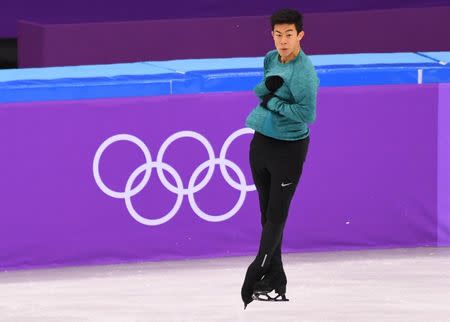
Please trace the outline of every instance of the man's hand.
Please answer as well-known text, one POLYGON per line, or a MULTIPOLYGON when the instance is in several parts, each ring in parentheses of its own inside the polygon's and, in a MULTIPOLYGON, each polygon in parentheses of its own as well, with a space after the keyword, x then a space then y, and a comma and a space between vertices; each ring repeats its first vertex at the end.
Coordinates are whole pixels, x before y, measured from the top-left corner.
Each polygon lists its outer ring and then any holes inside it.
POLYGON ((273 75, 275 76, 270 76, 265 79, 265 85, 269 91, 273 93, 277 91, 283 84, 284 83, 283 79, 279 76, 277 75, 273 75))

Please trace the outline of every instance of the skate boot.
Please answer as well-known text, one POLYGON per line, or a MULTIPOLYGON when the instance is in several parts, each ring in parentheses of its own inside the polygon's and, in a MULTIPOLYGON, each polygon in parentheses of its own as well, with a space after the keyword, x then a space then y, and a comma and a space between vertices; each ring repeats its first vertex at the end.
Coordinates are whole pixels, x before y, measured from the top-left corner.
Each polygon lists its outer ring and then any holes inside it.
POLYGON ((285 297, 286 291, 286 287, 287 281, 285 273, 283 272, 270 273, 266 274, 261 280, 255 283, 252 296, 253 300, 262 301, 290 301, 285 297))
POLYGON ((254 300, 253 297, 253 292, 255 283, 261 279, 264 273, 262 270, 262 268, 257 265, 255 261, 248 267, 245 277, 244 282, 241 289, 241 296, 242 300, 244 303, 244 311, 247 306, 250 303, 254 300))

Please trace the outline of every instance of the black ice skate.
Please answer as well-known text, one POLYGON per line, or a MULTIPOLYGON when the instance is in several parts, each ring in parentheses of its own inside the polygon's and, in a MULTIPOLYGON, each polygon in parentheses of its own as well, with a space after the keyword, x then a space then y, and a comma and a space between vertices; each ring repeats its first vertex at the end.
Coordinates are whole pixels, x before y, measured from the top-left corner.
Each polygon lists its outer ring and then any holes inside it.
POLYGON ((245 277, 243 285, 241 291, 241 296, 244 303, 244 311, 247 306, 250 303, 254 300, 253 297, 254 287, 257 283, 263 277, 263 273, 261 265, 257 261, 253 261, 248 268, 245 277))
POLYGON ((281 273, 270 275, 270 273, 261 280, 256 283, 254 287, 252 298, 257 301, 290 301, 285 297, 286 289, 286 282, 287 284, 285 273, 281 273))

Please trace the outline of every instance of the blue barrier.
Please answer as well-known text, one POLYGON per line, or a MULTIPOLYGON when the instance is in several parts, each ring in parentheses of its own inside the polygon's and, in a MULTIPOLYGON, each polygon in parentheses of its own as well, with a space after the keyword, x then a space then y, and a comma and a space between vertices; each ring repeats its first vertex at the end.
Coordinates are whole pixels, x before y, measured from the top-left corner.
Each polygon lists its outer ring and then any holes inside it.
MULTIPOLYGON (((209 92, 249 91, 263 78, 263 56, 253 58, 242 58, 179 60, 156 62, 143 62, 124 64, 77 66, 0 70, 0 102, 84 99, 185 94, 209 92)), ((437 83, 450 82, 450 52, 420 52, 416 53, 354 54, 332 55, 310 55, 311 59, 316 68, 322 87, 331 86, 342 86, 437 83)))

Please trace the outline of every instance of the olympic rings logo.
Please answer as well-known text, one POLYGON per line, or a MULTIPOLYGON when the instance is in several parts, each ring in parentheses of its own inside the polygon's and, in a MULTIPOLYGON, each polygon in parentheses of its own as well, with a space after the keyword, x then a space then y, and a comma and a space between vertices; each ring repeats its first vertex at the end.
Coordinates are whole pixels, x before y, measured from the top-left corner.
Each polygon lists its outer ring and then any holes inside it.
POLYGON ((181 131, 170 136, 162 145, 157 155, 156 161, 154 161, 146 145, 137 137, 127 134, 118 134, 107 139, 100 145, 95 154, 93 162, 93 174, 98 187, 107 195, 114 198, 124 199, 128 211, 135 220, 144 225, 153 226, 164 224, 176 215, 181 206, 184 196, 187 195, 191 207, 195 214, 206 221, 213 222, 219 222, 227 220, 236 214, 243 205, 247 192, 256 190, 255 185, 247 185, 245 177, 241 169, 234 163, 226 158, 226 154, 232 142, 241 135, 255 133, 251 128, 243 128, 234 132, 227 138, 222 147, 217 159, 211 144, 204 136, 192 131, 181 131), (128 179, 123 192, 114 191, 106 186, 100 177, 99 166, 101 157, 104 151, 112 144, 121 141, 128 141, 137 145, 144 154, 146 162, 134 170, 128 179), (178 139, 187 137, 195 139, 203 144, 210 158, 198 166, 192 174, 186 189, 177 171, 171 166, 163 161, 163 156, 169 145, 178 139), (212 177, 216 165, 219 165, 222 175, 227 183, 235 189, 240 191, 239 199, 231 210, 221 215, 213 215, 207 214, 199 208, 193 195, 205 187, 212 177), (157 219, 149 219, 142 216, 134 209, 131 198, 144 189, 150 178, 153 168, 156 168, 157 174, 163 186, 173 193, 178 194, 174 207, 165 215, 157 219), (228 173, 227 167, 231 168, 237 175, 239 183, 233 180, 228 173), (143 179, 136 187, 132 189, 135 179, 143 172, 145 172, 143 179), (170 174, 175 180, 176 186, 172 185, 165 177, 164 170, 170 174), (196 185, 196 181, 201 172, 208 168, 205 178, 196 185))

